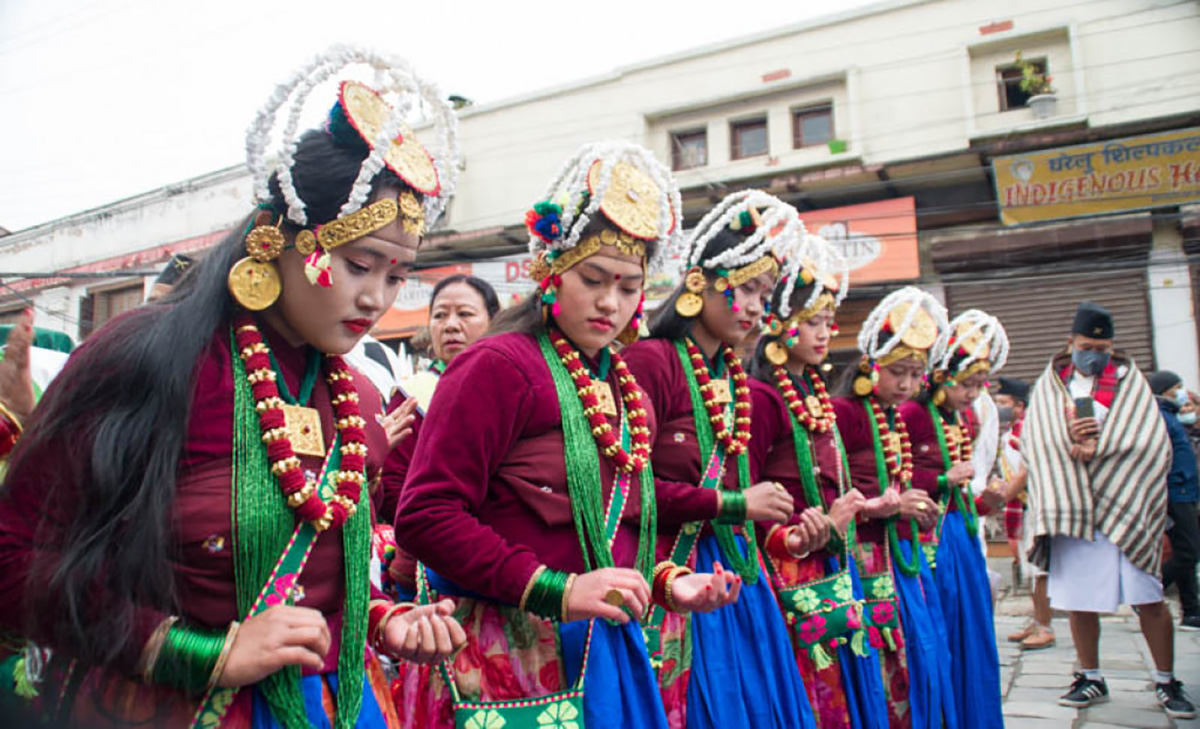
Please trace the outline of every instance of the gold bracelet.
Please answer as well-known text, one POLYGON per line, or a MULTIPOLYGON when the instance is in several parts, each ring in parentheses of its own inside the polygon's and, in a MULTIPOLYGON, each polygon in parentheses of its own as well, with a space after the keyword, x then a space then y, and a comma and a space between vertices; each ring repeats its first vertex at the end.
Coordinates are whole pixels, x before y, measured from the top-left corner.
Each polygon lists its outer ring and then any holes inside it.
POLYGON ((415 603, 407 602, 397 603, 387 610, 380 619, 377 625, 373 647, 382 652, 386 626, 392 617, 402 612, 408 612, 416 607, 415 603))
POLYGON ((564 623, 568 622, 568 603, 570 594, 577 576, 575 573, 571 573, 568 577, 564 588, 561 609, 561 622, 564 623))
POLYGON ((666 579, 664 586, 664 598, 668 609, 673 612, 679 613, 680 611, 674 600, 673 589, 675 580, 679 577, 693 574, 693 570, 685 566, 680 566, 673 569, 666 579))
POLYGON ((165 639, 170 630, 179 620, 179 616, 170 616, 163 620, 155 629, 146 643, 137 665, 136 673, 148 684, 153 684, 154 669, 158 660, 165 639))
POLYGON ((221 652, 215 665, 206 690, 210 691, 216 687, 219 680, 224 670, 229 657, 241 624, 235 620, 231 624, 227 632, 224 644, 221 652))
POLYGON ((0 415, 12 423, 16 431, 16 434, 19 435, 23 433, 23 427, 18 417, 0 400, 0 415))
POLYGON ((542 573, 549 568, 545 565, 540 565, 535 571, 527 583, 519 603, 519 609, 524 612, 527 611, 526 604, 534 586, 542 573))

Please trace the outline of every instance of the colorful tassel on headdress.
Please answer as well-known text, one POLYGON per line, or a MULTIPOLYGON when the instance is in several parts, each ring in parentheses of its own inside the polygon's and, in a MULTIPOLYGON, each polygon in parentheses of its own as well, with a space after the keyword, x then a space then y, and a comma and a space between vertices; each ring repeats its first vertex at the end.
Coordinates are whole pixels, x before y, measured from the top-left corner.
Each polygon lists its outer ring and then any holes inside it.
POLYGON ((311 285, 318 285, 324 288, 330 288, 333 284, 330 254, 322 248, 318 247, 314 252, 305 258, 305 274, 311 285))

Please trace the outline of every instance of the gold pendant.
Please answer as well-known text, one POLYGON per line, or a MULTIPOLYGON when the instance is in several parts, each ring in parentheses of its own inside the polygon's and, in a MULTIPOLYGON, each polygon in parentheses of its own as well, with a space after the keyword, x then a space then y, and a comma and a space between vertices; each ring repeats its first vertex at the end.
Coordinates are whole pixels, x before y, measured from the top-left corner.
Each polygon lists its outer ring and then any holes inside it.
POLYGON ((603 415, 616 416, 618 411, 610 383, 597 381, 593 383, 593 391, 599 402, 599 406, 603 415))
POLYGON ((282 283, 278 270, 273 262, 257 262, 248 257, 238 261, 230 271, 227 280, 228 289, 237 302, 246 309, 253 311, 261 311, 271 306, 278 298, 282 289, 282 283))
POLYGON ((901 453, 901 437, 899 433, 893 431, 888 433, 887 436, 889 443, 889 450, 899 458, 901 453))
POLYGON ((824 414, 822 405, 820 399, 813 395, 808 395, 805 399, 805 407, 808 412, 814 416, 823 416, 824 414))
POLYGON ((294 452, 299 455, 318 457, 322 457, 326 455, 320 416, 317 409, 284 404, 282 408, 285 420, 285 427, 294 452))
POLYGON ((766 344, 764 352, 767 360, 772 364, 780 366, 787 362, 788 355, 787 348, 777 339, 766 344))
POLYGON ((730 387, 728 380, 722 379, 720 380, 711 380, 711 390, 713 394, 715 402, 719 404, 725 404, 729 403, 733 400, 730 387))
POLYGON ((680 316, 687 318, 692 318, 698 315, 703 308, 703 299, 697 294, 690 292, 685 292, 680 295, 675 304, 675 309, 680 316))

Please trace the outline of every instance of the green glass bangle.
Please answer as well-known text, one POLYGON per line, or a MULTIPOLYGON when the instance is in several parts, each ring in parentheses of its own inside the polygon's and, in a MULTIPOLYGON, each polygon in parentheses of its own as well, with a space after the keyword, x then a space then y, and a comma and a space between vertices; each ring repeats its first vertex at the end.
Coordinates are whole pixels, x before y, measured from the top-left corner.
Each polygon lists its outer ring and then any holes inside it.
POLYGON ((720 492, 720 512, 716 520, 718 524, 729 525, 740 525, 746 521, 747 511, 747 500, 744 492, 724 490, 720 492))
POLYGON ((553 620, 561 619, 563 611, 562 602, 570 574, 552 569, 545 569, 540 573, 531 589, 526 602, 526 609, 531 612, 541 617, 553 620))
POLYGON ((941 474, 937 476, 937 487, 939 495, 947 493, 949 489, 949 482, 946 474, 941 474))
POLYGON ((167 633, 153 671, 154 682, 197 694, 202 693, 208 685, 225 643, 227 631, 210 631, 191 628, 176 624, 167 633))

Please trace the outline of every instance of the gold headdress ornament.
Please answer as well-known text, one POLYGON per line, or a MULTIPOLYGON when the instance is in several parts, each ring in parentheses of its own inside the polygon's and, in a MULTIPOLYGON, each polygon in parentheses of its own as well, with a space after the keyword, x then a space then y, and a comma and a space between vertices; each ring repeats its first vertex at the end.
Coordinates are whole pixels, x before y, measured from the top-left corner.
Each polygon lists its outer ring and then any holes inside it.
POLYGON ((1008 339, 1003 326, 998 319, 978 309, 971 309, 961 313, 949 325, 950 334, 942 357, 935 364, 939 382, 961 380, 979 372, 998 372, 1006 363, 1009 347, 1008 339))
POLYGON ((905 358, 914 357, 925 363, 937 361, 944 353, 946 334, 949 328, 944 307, 930 294, 915 287, 909 286, 894 292, 877 305, 865 321, 859 334, 858 344, 863 356, 853 386, 855 393, 864 397, 872 392, 878 378, 878 369, 905 358))
MULTIPOLYGON (((679 236, 677 223, 681 218, 681 204, 678 189, 669 171, 647 149, 625 142, 611 141, 585 145, 567 162, 551 184, 546 197, 527 212, 525 221, 530 233, 530 251, 534 258, 529 276, 539 284, 545 314, 558 314, 557 289, 561 275, 606 246, 614 247, 623 254, 642 258, 643 270, 659 268, 663 251, 674 245, 679 236), (651 262, 646 252, 651 243, 657 244, 657 253, 651 262), (605 225, 590 226, 598 213, 605 225)), ((640 303, 629 329, 621 333, 622 340, 635 339, 643 310, 640 303)))
POLYGON ((718 292, 724 294, 730 306, 737 309, 733 290, 751 279, 768 272, 778 276, 780 270, 781 246, 805 232, 795 208, 760 190, 743 190, 727 196, 701 219, 688 242, 684 288, 676 300, 676 312, 691 319, 703 310, 703 293, 709 287, 706 270, 718 274, 711 286, 718 292), (704 250, 713 238, 728 228, 746 236, 735 246, 704 260, 704 250))
POLYGON ((836 310, 848 292, 848 262, 833 246, 820 236, 809 234, 801 228, 801 234, 791 241, 784 241, 780 247, 783 252, 782 274, 776 285, 776 293, 771 299, 778 303, 778 310, 767 310, 764 314, 763 324, 771 341, 766 344, 764 354, 772 364, 781 365, 787 361, 789 351, 796 343, 799 333, 799 324, 826 310, 836 310), (791 312, 791 300, 795 291, 806 287, 812 288, 800 311, 791 312))
POLYGON ((332 286, 329 251, 400 221, 405 232, 421 237, 437 219, 454 190, 458 176, 457 118, 436 87, 417 76, 403 59, 349 46, 336 46, 295 73, 277 89, 255 119, 247 135, 248 160, 260 209, 269 210, 277 207, 268 185, 274 176, 287 209, 283 216, 260 212, 246 237, 247 257, 237 263, 229 276, 229 290, 242 307, 261 311, 274 303, 283 288, 274 261, 286 247, 283 222, 301 228, 294 237, 297 250, 305 256, 305 272, 313 285, 332 286), (331 114, 330 126, 350 127, 370 149, 346 201, 335 220, 313 226, 292 178, 298 122, 310 91, 351 65, 365 65, 375 72, 377 90, 357 81, 345 80, 339 85, 338 102, 331 114), (417 140, 404 118, 415 105, 425 114, 441 137, 441 154, 435 159, 417 140), (396 198, 384 198, 367 205, 373 179, 385 165, 411 189, 403 189, 396 198), (266 146, 281 108, 290 101, 288 123, 282 134, 282 150, 273 171, 266 163, 266 146), (382 94, 392 95, 400 102, 393 107, 382 94))

